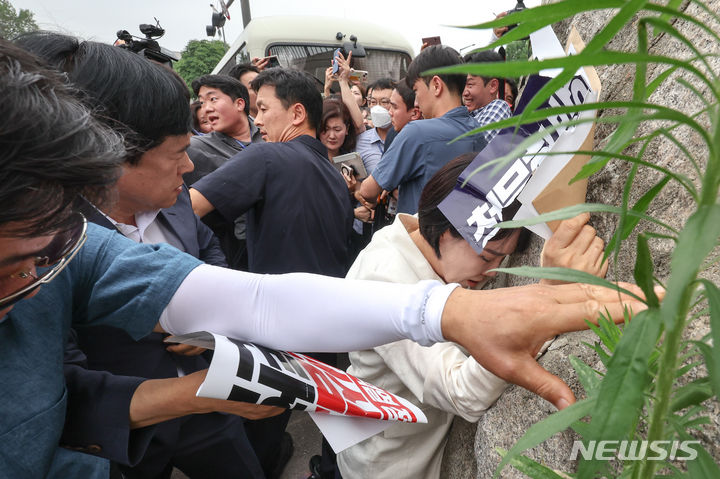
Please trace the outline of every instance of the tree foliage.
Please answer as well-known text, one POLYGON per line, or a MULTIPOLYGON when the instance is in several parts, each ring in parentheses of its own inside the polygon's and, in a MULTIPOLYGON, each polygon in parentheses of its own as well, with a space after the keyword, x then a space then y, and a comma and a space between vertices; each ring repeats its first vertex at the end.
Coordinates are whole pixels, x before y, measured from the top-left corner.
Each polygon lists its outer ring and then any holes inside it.
POLYGON ((519 40, 510 43, 505 46, 506 52, 506 57, 507 61, 516 61, 527 60, 529 56, 529 40, 519 40))
POLYGON ((9 0, 0 0, 0 36, 7 39, 11 39, 22 33, 37 30, 38 26, 34 19, 34 14, 30 10, 24 9, 16 10, 9 0))
POLYGON ((179 75, 184 79, 189 87, 192 81, 202 75, 209 74, 220 60, 227 50, 227 46, 221 41, 217 40, 190 40, 183 51, 181 60, 175 64, 175 68, 179 75))

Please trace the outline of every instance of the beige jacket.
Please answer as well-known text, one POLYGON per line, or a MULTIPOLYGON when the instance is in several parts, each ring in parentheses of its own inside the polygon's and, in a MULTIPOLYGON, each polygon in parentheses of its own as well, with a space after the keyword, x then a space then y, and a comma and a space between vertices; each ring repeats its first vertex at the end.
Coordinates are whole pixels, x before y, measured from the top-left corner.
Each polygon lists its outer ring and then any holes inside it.
MULTIPOLYGON (((370 350, 350 353, 351 366, 347 372, 407 399, 422 408, 428 419, 428 424, 413 424, 399 423, 378 434, 338 454, 338 464, 344 479, 386 478, 390 479, 417 478, 439 478, 441 462, 448 432, 454 415, 458 415, 469 421, 476 421, 495 401, 505 389, 506 383, 486 370, 455 343, 440 343, 426 348, 406 339, 370 350)), ((368 247, 360 254, 347 275, 348 278, 384 281, 399 283, 415 283, 422 280, 440 280, 408 234, 418 228, 417 217, 399 213, 394 223, 376 234, 368 247)))

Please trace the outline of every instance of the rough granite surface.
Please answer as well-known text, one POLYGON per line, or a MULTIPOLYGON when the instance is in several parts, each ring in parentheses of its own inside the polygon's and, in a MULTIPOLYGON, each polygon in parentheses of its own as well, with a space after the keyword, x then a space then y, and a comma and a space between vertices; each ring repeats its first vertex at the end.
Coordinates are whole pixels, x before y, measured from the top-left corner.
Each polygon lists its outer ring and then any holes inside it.
MULTIPOLYGON (((509 449, 532 425, 546 417, 555 410, 553 406, 525 390, 511 386, 476 425, 457 419, 451 431, 443 462, 442 478, 490 478, 500 460, 495 448, 509 449)), ((595 353, 582 343, 594 343, 596 339, 592 332, 580 332, 565 335, 557 339, 539 361, 543 366, 566 381, 579 398, 584 394, 567 357, 573 354, 597 369, 603 368, 595 353)), ((621 205, 624 185, 630 171, 629 163, 613 161, 589 180, 587 202, 621 205)), ((648 213, 675 228, 681 228, 694 209, 694 203, 686 192, 672 181, 653 202, 648 213)), ((557 435, 529 452, 529 456, 556 470, 572 473, 576 466, 569 458, 572 443, 576 436, 571 430, 557 435)), ((684 174, 698 186, 696 170, 704 168, 702 162, 694 166, 669 139, 660 138, 651 143, 645 156, 648 161, 684 174)), ((630 100, 634 67, 620 65, 597 68, 602 84, 601 100, 630 100)), ((691 114, 702 108, 696 97, 675 81, 676 75, 663 83, 650 100, 691 114)), ((581 14, 553 27, 563 44, 572 25, 576 27, 587 44, 606 24, 613 12, 607 11, 581 14)), ((608 277, 632 282, 636 236, 631 236, 625 243, 616 263, 611 265, 608 277)), ((714 401, 706 403, 714 412, 710 425, 697 434, 713 457, 720 458, 720 405, 714 401)), ((669 241, 651 240, 651 247, 657 277, 664 281, 669 274, 673 244, 669 241)), ((678 20, 674 25, 702 51, 720 53, 720 46, 708 39, 698 28, 678 20)), ((667 35, 660 34, 651 43, 651 53, 675 56, 690 55, 686 47, 667 35)), ((662 178, 657 171, 643 167, 638 171, 630 198, 631 204, 662 178)), ((515 255, 509 260, 510 266, 537 265, 543 242, 535 236, 526 252, 515 255)), ((691 132, 679 130, 674 133, 686 146, 694 159, 699 162, 707 155, 699 138, 691 132)), ((607 242, 617 226, 617 216, 593 215, 591 223, 607 242)), ((635 48, 636 40, 635 31, 626 27, 608 46, 613 49, 629 51, 635 48)), ((699 338, 709 332, 707 318, 701 318, 688 327, 688 337, 699 338)), ((612 126, 599 124, 596 128, 595 147, 601 147, 612 130, 612 126)), ((496 286, 511 286, 529 283, 527 278, 497 277, 496 286)), ((711 24, 710 19, 689 2, 684 2, 681 8, 711 24)), ((717 264, 705 272, 706 278, 720 284, 720 272, 717 264)), ((526 477, 507 466, 500 476, 505 478, 526 477)), ((663 124, 659 122, 643 126, 642 134, 650 134, 663 124)), ((720 0, 706 2, 711 11, 720 12, 720 0)), ((651 78, 659 74, 662 69, 650 64, 647 71, 651 78)), ((707 91, 707 87, 688 77, 686 79, 702 91, 707 91)), ((720 71, 720 61, 716 58, 711 60, 715 72, 720 71)), ((617 115, 618 111, 602 110, 600 116, 617 115)), ((640 229, 652 229, 652 225, 641 223, 640 229)), ((707 119, 700 116, 698 121, 707 123, 707 119)), ((714 24, 716 32, 720 25, 714 24)))

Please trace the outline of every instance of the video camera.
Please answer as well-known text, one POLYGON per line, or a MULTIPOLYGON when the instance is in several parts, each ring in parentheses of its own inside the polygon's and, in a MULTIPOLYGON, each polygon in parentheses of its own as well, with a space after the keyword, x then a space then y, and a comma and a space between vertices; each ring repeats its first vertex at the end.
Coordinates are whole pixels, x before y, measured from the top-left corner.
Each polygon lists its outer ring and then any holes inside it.
POLYGON ((116 35, 118 39, 115 43, 115 45, 129 50, 135 53, 143 55, 149 59, 168 66, 172 67, 172 62, 181 59, 175 53, 161 47, 154 38, 159 38, 163 36, 165 31, 160 25, 158 20, 155 17, 156 25, 146 24, 140 24, 139 28, 146 38, 135 37, 126 30, 119 30, 116 35))
MULTIPOLYGON (((512 9, 505 12, 509 15, 516 12, 522 11, 526 9, 526 7, 524 4, 524 0, 517 0, 516 6, 512 9)), ((518 26, 517 25, 517 24, 511 24, 513 25, 508 25, 508 32, 518 26)))

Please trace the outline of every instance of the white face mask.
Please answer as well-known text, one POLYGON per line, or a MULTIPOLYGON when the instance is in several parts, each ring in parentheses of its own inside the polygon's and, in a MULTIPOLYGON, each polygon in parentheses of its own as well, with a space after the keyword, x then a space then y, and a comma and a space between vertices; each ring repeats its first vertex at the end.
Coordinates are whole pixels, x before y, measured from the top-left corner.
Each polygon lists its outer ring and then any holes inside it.
POLYGON ((385 128, 391 125, 391 119, 389 111, 385 108, 379 105, 376 105, 371 108, 370 113, 373 125, 378 128, 385 128))

